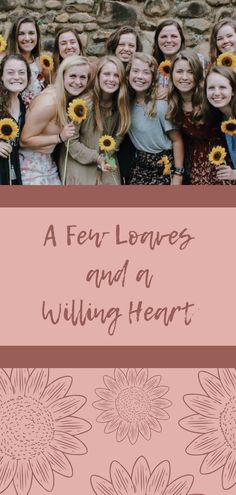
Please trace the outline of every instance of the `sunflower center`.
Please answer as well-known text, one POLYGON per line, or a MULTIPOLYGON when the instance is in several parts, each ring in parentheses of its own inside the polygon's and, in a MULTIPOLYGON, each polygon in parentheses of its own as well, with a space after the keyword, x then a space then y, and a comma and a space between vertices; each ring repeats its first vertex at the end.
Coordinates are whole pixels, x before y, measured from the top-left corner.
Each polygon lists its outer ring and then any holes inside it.
POLYGON ((79 117, 83 117, 84 113, 84 107, 82 105, 78 105, 74 107, 74 111, 77 116, 79 117))
POLYGON ((33 458, 44 451, 46 447, 50 444, 54 434, 54 426, 52 417, 49 411, 37 400, 30 397, 22 397, 18 397, 2 403, 0 409, 0 454, 7 455, 13 459, 22 460, 28 460, 33 458))
POLYGON ((228 123, 226 126, 226 127, 228 131, 235 131, 236 129, 236 125, 232 123, 228 123))
POLYGON ((103 142, 103 145, 107 147, 110 147, 111 145, 111 141, 109 139, 105 139, 103 142))
POLYGON ((214 155, 214 160, 218 161, 219 160, 223 157, 222 156, 220 152, 216 152, 214 155))
POLYGON ((10 125, 6 124, 3 125, 1 130, 3 135, 8 136, 10 136, 12 132, 12 127, 10 125))
POLYGON ((50 63, 48 59, 44 59, 43 62, 44 66, 46 67, 50 67, 50 63))
POLYGON ((220 422, 221 420, 221 426, 225 439, 232 449, 236 449, 236 397, 232 397, 228 403, 227 404, 224 410, 221 415, 220 422))
POLYGON ((232 65, 232 61, 231 58, 227 57, 225 57, 222 62, 222 64, 228 67, 229 67, 232 65))
POLYGON ((137 387, 131 387, 121 391, 116 400, 116 405, 117 411, 121 418, 129 422, 138 421, 144 420, 147 416, 151 408, 151 402, 149 398, 147 393, 141 389, 137 387))

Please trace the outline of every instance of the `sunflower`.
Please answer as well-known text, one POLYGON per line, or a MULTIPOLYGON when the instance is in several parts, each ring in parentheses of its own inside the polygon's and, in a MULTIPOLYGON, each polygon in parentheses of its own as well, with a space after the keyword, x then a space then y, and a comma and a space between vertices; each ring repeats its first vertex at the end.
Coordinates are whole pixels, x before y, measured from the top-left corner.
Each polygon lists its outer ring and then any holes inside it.
POLYGON ((52 71, 54 67, 53 59, 51 55, 46 53, 42 53, 40 56, 40 62, 42 69, 49 70, 47 71, 52 71))
POLYGON ((76 123, 80 124, 81 122, 87 118, 88 108, 85 100, 80 98, 75 98, 69 103, 68 108, 68 115, 73 122, 76 123))
POLYGON ((0 36, 0 53, 3 53, 6 49, 7 45, 7 41, 5 39, 1 34, 0 36))
POLYGON ((227 153, 226 152, 225 148, 224 148, 220 146, 216 146, 215 148, 214 146, 208 156, 210 163, 217 166, 223 164, 227 153))
POLYGON ((169 159, 167 155, 164 155, 159 161, 160 164, 164 165, 164 168, 163 175, 170 175, 171 171, 171 165, 169 159))
POLYGON ((102 151, 109 152, 115 150, 116 146, 116 142, 114 138, 112 136, 108 135, 103 135, 99 140, 99 147, 101 150, 102 151))
POLYGON ((14 140, 18 135, 19 130, 18 126, 14 120, 10 118, 4 118, 0 120, 0 139, 7 140, 7 141, 14 140))
POLYGON ((217 59, 217 65, 221 66, 225 66, 232 69, 236 68, 236 55, 230 52, 223 52, 217 59))
POLYGON ((169 60, 164 60, 164 61, 160 63, 159 68, 160 73, 165 77, 169 77, 170 69, 171 65, 171 61, 169 60))
POLYGON ((226 121, 222 122, 221 127, 221 131, 224 133, 228 134, 232 136, 236 134, 236 119, 229 119, 226 121))

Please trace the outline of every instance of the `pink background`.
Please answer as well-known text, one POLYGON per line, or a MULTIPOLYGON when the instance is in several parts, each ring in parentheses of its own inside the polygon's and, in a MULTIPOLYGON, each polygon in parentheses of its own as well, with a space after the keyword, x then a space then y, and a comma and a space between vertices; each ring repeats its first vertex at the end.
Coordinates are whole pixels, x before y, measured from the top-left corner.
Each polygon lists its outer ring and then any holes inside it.
POLYGON ((1 345, 194 345, 235 345, 235 282, 234 271, 235 249, 235 208, 173 208, 46 208, 1 208, 1 254, 2 258, 1 275, 2 299, 0 320, 1 324, 1 345), (108 321, 104 326, 97 320, 81 328, 64 322, 54 326, 41 318, 42 299, 46 299, 51 306, 74 299, 83 299, 86 307, 90 301, 93 306, 108 308, 117 304, 124 315, 118 322, 114 337, 108 335, 108 321), (161 321, 140 322, 129 325, 127 316, 128 300, 138 301, 142 298, 145 307, 184 305, 187 300, 196 304, 191 325, 186 327, 183 323, 183 316, 178 315, 172 324, 165 328, 161 321), (122 237, 127 238, 127 231, 159 230, 164 233, 185 228, 196 238, 181 252, 176 245, 172 246, 165 242, 152 251, 145 245, 128 246, 127 244, 115 246, 114 231, 117 223, 121 225, 122 237), (89 269, 98 267, 116 270, 121 267, 126 259, 130 259, 125 289, 119 284, 108 287, 106 283, 101 289, 95 288, 93 283, 84 281, 89 269), (66 247, 66 228, 67 224, 77 224, 78 231, 87 229, 111 231, 111 235, 106 237, 100 249, 95 248, 93 243, 86 243, 83 247, 74 243, 72 247, 66 247), (135 282, 136 272, 142 268, 149 268, 154 277, 151 288, 147 290, 142 282, 135 282), (50 241, 45 248, 43 244, 48 226, 54 223, 58 246, 52 247, 50 241))

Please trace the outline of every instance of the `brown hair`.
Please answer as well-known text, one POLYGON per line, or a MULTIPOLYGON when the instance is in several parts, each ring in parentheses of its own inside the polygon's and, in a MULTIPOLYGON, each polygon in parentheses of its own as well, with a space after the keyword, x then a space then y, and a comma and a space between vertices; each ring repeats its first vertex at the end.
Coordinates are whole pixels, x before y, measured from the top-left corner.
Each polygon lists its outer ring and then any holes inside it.
POLYGON ((234 30, 236 34, 236 20, 229 18, 224 18, 219 21, 213 25, 213 26, 210 38, 210 60, 213 65, 216 61, 217 57, 219 56, 220 52, 217 47, 217 36, 218 32, 223 26, 228 25, 234 29, 234 30))
POLYGON ((143 49, 142 43, 139 35, 137 32, 137 30, 130 26, 126 25, 122 27, 113 32, 108 39, 106 45, 107 53, 115 55, 115 52, 119 43, 121 35, 126 34, 132 34, 135 36, 136 40, 136 51, 141 52, 143 49))
MULTIPOLYGON (((133 61, 136 59, 148 64, 148 66, 152 73, 152 81, 150 86, 146 92, 145 99, 145 103, 147 106, 147 116, 151 118, 156 115, 156 88, 157 82, 156 84, 157 74, 157 63, 154 57, 148 54, 141 52, 137 52, 132 55, 132 59, 128 64, 126 71, 127 78, 129 81, 129 77, 132 66, 133 61)), ((129 82, 129 90, 131 102, 134 101, 135 96, 135 92, 129 82)))
POLYGON ((30 68, 28 64, 22 55, 18 54, 13 54, 11 55, 7 55, 1 60, 0 67, 0 115, 8 115, 9 113, 8 107, 10 100, 10 91, 4 87, 2 79, 5 65, 9 60, 16 60, 21 61, 25 64, 27 71, 27 78, 28 84, 29 84, 31 77, 31 73, 30 68))
POLYGON ((197 53, 190 49, 186 49, 177 53, 174 57, 171 66, 169 80, 168 101, 169 107, 166 118, 170 120, 176 125, 181 125, 183 120, 183 102, 181 94, 174 84, 173 79, 173 73, 175 65, 178 61, 185 60, 189 63, 194 76, 195 87, 192 96, 192 105, 193 109, 191 118, 194 123, 203 123, 206 118, 206 99, 204 93, 204 77, 202 64, 197 53))
POLYGON ((153 55, 159 65, 163 60, 164 62, 164 56, 159 46, 158 38, 161 31, 164 27, 174 25, 177 29, 180 35, 181 39, 181 43, 180 50, 186 49, 185 48, 185 37, 181 26, 176 20, 172 19, 165 19, 159 23, 156 29, 154 37, 153 50, 153 55))
POLYGON ((103 131, 103 125, 101 107, 101 90, 99 82, 99 78, 101 71, 105 64, 112 62, 116 67, 119 75, 119 80, 120 84, 119 88, 113 96, 113 110, 118 110, 119 116, 119 123, 118 134, 122 135, 126 133, 130 126, 130 114, 128 100, 128 96, 125 77, 125 72, 123 64, 116 56, 112 55, 106 55, 100 59, 98 63, 97 70, 94 82, 94 91, 93 95, 94 107, 94 115, 95 127, 103 131))
MULTIPOLYGON (((236 119, 236 74, 230 69, 226 67, 222 66, 215 66, 210 69, 210 70, 207 75, 205 83, 205 91, 206 93, 207 83, 207 79, 210 74, 218 74, 226 78, 229 82, 231 86, 232 90, 232 98, 230 104, 232 112, 232 117, 236 119)), ((212 106, 210 103, 208 104, 212 106)))
POLYGON ((32 23, 35 27, 37 34, 37 41, 36 45, 31 52, 33 57, 35 58, 39 57, 40 53, 40 30, 38 25, 36 21, 33 17, 26 15, 27 16, 22 16, 17 19, 13 24, 10 31, 8 38, 8 48, 7 50, 9 55, 15 54, 17 53, 21 53, 18 44, 18 38, 20 27, 23 23, 32 23))
POLYGON ((59 39, 60 35, 68 32, 72 32, 74 35, 79 45, 80 49, 80 54, 77 55, 84 55, 83 50, 83 46, 80 38, 79 35, 75 29, 68 27, 64 27, 66 28, 61 28, 57 31, 54 43, 53 53, 53 57, 55 72, 58 68, 63 59, 60 55, 59 46, 59 39))

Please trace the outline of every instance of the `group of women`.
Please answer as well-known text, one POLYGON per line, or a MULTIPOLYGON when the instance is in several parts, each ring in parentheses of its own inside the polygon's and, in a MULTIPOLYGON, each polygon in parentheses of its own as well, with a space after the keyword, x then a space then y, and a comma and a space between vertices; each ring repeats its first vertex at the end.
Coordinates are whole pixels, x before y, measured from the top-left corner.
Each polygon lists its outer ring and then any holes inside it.
POLYGON ((83 48, 79 37, 74 29, 62 28, 56 35, 52 57, 53 65, 49 58, 49 68, 40 66, 40 30, 34 18, 26 16, 18 19, 13 25, 7 41, 7 51, 0 64, 0 184, 47 185, 79 185, 124 184, 129 185, 236 184, 236 76, 233 62, 230 68, 216 63, 220 54, 236 57, 236 21, 225 18, 214 25, 211 33, 209 61, 201 54, 185 46, 185 36, 179 23, 172 19, 165 19, 159 23, 155 33, 152 55, 143 52, 141 40, 135 29, 127 25, 113 32, 107 42, 107 54, 96 62, 83 56, 83 48), (14 135, 14 123, 18 131, 14 135))

